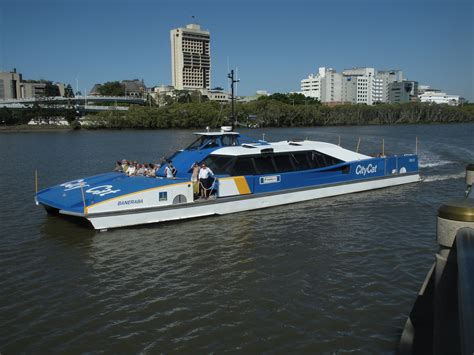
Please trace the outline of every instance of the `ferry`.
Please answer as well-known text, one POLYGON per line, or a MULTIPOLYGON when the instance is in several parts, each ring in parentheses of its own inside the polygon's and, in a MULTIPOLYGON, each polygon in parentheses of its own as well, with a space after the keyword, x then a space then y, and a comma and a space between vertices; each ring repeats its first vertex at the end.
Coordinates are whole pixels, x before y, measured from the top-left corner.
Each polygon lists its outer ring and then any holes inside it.
POLYGON ((281 205, 411 183, 420 181, 417 154, 409 154, 373 157, 349 150, 335 144, 316 141, 296 139, 274 142, 253 139, 237 132, 224 129, 217 132, 196 132, 197 139, 189 146, 170 157, 177 171, 176 177, 166 179, 163 165, 157 172, 157 177, 129 176, 121 172, 111 172, 66 182, 37 192, 35 196, 35 204, 44 206, 48 212, 86 219, 95 229, 102 230, 114 228, 241 212, 281 205), (191 178, 193 162, 204 163, 213 171, 214 179, 207 199, 196 196, 191 178))

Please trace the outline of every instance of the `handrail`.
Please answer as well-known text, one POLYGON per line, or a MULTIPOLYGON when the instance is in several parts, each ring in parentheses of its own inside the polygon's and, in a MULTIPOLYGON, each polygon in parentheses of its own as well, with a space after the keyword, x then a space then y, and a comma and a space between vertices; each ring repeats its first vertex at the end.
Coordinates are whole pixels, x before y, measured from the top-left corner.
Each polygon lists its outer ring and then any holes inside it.
POLYGON ((456 235, 457 263, 458 273, 458 296, 459 318, 459 325, 462 354, 474 354, 474 229, 468 228, 461 228, 456 235))

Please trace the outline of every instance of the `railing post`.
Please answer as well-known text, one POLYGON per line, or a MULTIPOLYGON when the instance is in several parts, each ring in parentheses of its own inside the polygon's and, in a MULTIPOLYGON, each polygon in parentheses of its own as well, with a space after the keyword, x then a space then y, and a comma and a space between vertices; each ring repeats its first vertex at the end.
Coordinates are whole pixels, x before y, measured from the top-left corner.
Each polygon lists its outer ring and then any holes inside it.
POLYGON ((437 226, 437 240, 441 250, 436 254, 435 279, 433 330, 433 354, 460 353, 459 324, 458 284, 458 279, 457 252, 455 244, 456 235, 460 229, 467 227, 474 228, 474 200, 470 199, 461 199, 451 201, 441 206, 438 211, 437 226))

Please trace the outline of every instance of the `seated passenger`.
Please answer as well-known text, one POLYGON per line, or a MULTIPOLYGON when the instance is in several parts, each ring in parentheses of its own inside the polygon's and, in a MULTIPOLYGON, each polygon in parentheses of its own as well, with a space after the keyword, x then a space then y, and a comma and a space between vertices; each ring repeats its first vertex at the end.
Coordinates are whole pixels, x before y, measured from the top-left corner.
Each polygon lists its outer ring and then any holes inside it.
POLYGON ((144 176, 145 174, 145 168, 143 164, 138 164, 137 169, 135 174, 138 176, 144 176))
POLYGON ((116 164, 116 165, 113 171, 118 172, 123 172, 122 163, 121 161, 117 161, 116 164))
POLYGON ((127 170, 127 175, 132 176, 136 175, 135 174, 137 169, 136 168, 136 164, 138 163, 134 162, 132 164, 131 162, 127 170))
POLYGON ((123 159, 121 164, 122 170, 125 173, 127 173, 129 166, 129 164, 127 160, 125 159, 123 159))
POLYGON ((158 169, 156 165, 152 163, 149 163, 149 167, 147 172, 147 176, 152 177, 156 177, 156 173, 157 169, 158 169))

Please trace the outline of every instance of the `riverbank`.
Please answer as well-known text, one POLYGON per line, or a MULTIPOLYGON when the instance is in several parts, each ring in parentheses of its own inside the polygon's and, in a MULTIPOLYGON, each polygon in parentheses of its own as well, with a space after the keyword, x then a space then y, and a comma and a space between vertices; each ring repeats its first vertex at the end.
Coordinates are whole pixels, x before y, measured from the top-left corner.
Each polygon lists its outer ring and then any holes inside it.
POLYGON ((16 133, 39 132, 50 132, 55 131, 60 132, 69 131, 73 129, 69 126, 51 125, 14 125, 10 126, 0 126, 0 133, 16 133))
MULTIPOLYGON (((305 105, 301 104, 294 105, 271 99, 265 99, 247 103, 237 103, 236 108, 236 118, 240 126, 253 128, 282 127, 341 126, 452 123, 474 122, 474 104, 468 104, 461 107, 422 103, 363 105, 342 105, 331 107, 318 104, 305 105)), ((90 115, 81 121, 82 128, 89 129, 203 129, 207 127, 215 129, 223 125, 231 124, 230 105, 213 102, 201 103, 176 103, 160 107, 130 106, 129 111, 105 111, 90 115)), ((81 128, 70 116, 68 120, 73 126, 40 125, 36 126, 25 125, 34 117, 46 117, 53 118, 39 109, 35 111, 26 110, 15 113, 15 119, 7 120, 7 125, 0 128, 0 132, 27 132, 67 130, 81 128)))
MULTIPOLYGON (((365 105, 343 105, 332 107, 320 105, 293 105, 274 100, 258 100, 253 102, 236 105, 236 118, 239 123, 247 127, 286 127, 319 126, 415 124, 431 123, 474 122, 474 105, 468 105, 461 107, 420 103, 365 105)), ((143 107, 135 106, 126 111, 113 111, 101 112, 87 117, 88 128, 128 128, 151 129, 173 128, 180 129, 209 127, 214 128, 229 124, 231 115, 229 105, 222 105, 216 102, 207 102, 203 103, 185 103, 173 104, 162 107, 143 107)))

